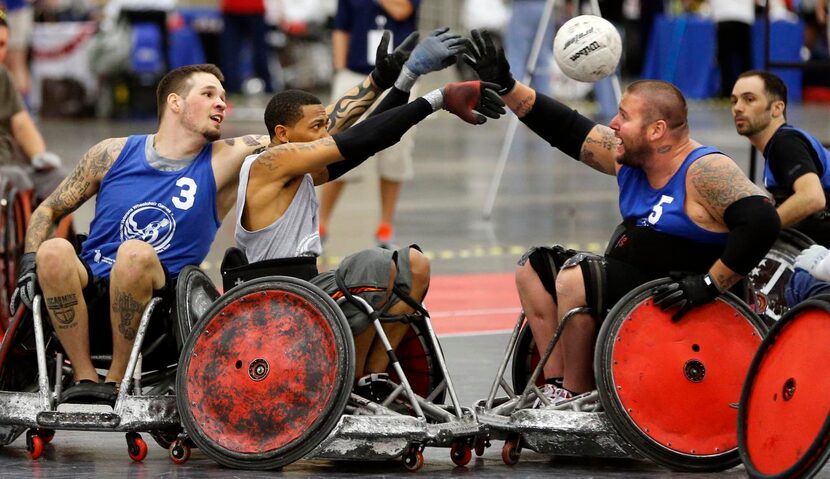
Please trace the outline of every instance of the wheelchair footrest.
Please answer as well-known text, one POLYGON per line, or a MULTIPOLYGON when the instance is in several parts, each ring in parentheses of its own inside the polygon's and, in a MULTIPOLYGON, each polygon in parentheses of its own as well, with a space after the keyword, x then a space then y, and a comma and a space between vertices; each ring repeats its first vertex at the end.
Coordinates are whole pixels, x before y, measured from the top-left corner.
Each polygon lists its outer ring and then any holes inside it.
POLYGON ((94 430, 113 430, 118 427, 121 421, 120 416, 111 412, 69 412, 45 411, 37 414, 37 421, 39 426, 55 429, 71 429, 94 430))

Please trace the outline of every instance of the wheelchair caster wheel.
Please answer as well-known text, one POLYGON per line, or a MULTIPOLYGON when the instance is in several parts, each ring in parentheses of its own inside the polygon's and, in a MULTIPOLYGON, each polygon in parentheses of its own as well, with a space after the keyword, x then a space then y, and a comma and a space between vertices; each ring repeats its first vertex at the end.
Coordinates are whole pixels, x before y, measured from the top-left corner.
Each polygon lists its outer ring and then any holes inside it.
POLYGON ((42 454, 44 449, 44 445, 45 441, 33 430, 28 430, 26 438, 26 448, 30 455, 31 459, 35 460, 39 458, 42 454))
POLYGON ((472 457, 472 450, 469 444, 465 442, 456 442, 451 445, 450 455, 453 462, 455 464, 458 466, 463 466, 467 465, 470 461, 472 457))
POLYGON ((183 440, 178 439, 170 445, 169 452, 169 456, 172 462, 176 464, 182 464, 189 460, 191 453, 191 447, 183 440))
POLYGON ((39 428, 37 430, 37 435, 42 438, 44 443, 47 444, 51 443, 55 435, 55 430, 51 429, 39 428))
POLYGON ((148 446, 141 436, 137 433, 132 432, 126 434, 126 439, 128 447, 128 454, 131 459, 136 462, 140 462, 144 460, 148 451, 148 446))
POLYGON ((424 458, 422 452, 418 450, 414 450, 405 454, 402 461, 404 466, 407 470, 412 472, 417 471, 423 467, 424 463, 424 458))
POLYGON ((503 462, 507 465, 514 465, 518 463, 520 456, 520 449, 518 445, 518 441, 509 440, 504 443, 502 451, 502 458, 503 462))
POLYGON ((489 440, 482 438, 477 438, 475 442, 475 450, 476 456, 481 457, 484 453, 486 448, 490 447, 490 443, 489 440))

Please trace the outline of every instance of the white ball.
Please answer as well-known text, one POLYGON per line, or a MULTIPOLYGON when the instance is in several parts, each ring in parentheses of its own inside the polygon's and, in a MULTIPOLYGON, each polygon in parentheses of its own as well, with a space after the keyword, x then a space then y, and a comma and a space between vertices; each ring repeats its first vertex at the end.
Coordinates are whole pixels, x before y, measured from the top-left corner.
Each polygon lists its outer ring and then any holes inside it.
POLYGON ((615 71, 621 56, 622 44, 620 36, 614 25, 601 17, 590 15, 582 15, 573 18, 566 22, 557 32, 553 44, 555 60, 565 75, 575 80, 586 82, 594 82, 611 75, 615 71))

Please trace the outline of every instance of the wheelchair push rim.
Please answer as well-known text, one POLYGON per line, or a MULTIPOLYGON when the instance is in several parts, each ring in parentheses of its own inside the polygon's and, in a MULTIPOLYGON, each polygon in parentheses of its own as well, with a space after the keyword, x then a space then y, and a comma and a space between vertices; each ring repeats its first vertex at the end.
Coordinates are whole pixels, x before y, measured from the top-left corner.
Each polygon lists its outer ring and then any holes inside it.
POLYGON ((617 303, 601 326, 594 361, 594 368, 603 407, 617 431, 646 457, 671 469, 691 471, 719 471, 739 464, 736 432, 737 412, 736 407, 744 379, 753 355, 766 332, 765 324, 742 302, 728 292, 711 303, 697 307, 675 324, 671 319, 672 311, 665 312, 653 304, 651 289, 670 280, 661 279, 647 283, 632 291, 617 303))
POLYGON ((354 346, 346 319, 335 303, 318 288, 304 281, 286 277, 265 277, 236 288, 214 303, 194 327, 181 353, 177 381, 177 401, 183 425, 197 446, 218 463, 229 467, 247 469, 274 469, 298 460, 317 446, 336 427, 348 400, 354 373, 354 346))
POLYGON ((830 341, 830 296, 818 296, 796 306, 784 315, 765 338, 753 360, 742 391, 738 420, 738 436, 740 453, 748 474, 755 478, 796 478, 811 477, 821 469, 830 455, 830 378, 816 369, 817 365, 826 364, 830 357, 827 345, 830 341))

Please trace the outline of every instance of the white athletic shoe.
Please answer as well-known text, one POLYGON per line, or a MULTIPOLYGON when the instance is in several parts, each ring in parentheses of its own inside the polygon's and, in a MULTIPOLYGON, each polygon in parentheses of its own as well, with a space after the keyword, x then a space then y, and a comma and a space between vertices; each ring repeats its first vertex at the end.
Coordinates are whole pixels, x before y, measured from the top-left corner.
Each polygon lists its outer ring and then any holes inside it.
POLYGON ((560 410, 580 412, 599 412, 603 410, 598 394, 598 390, 594 390, 567 398, 551 405, 551 409, 560 410))
MULTIPOLYGON (((572 394, 566 389, 555 386, 555 385, 546 383, 541 389, 541 393, 549 399, 552 406, 556 406, 558 404, 571 398, 572 394)), ((541 399, 537 398, 534 402, 532 407, 535 408, 545 407, 545 405, 541 399)))

